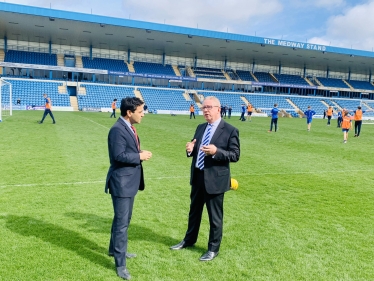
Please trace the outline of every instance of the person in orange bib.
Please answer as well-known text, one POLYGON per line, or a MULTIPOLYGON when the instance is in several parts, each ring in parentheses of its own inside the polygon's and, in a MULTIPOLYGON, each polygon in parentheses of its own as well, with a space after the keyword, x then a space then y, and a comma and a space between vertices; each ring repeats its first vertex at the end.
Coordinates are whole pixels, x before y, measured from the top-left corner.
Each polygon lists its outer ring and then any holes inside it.
POLYGON ((116 105, 117 99, 115 98, 112 103, 111 106, 113 112, 112 113, 110 116, 111 119, 113 115, 114 118, 116 118, 116 114, 115 116, 116 112, 116 105))
POLYGON ((190 119, 192 119, 192 115, 193 116, 195 120, 195 112, 194 114, 195 111, 194 104, 191 104, 190 107, 189 112, 190 110, 190 119))
POLYGON ((333 114, 333 110, 331 106, 328 107, 330 108, 328 108, 326 113, 327 115, 328 120, 327 125, 330 126, 330 122, 333 114))
POLYGON ((42 124, 45 118, 48 114, 50 115, 53 121, 53 125, 54 124, 56 123, 52 112, 51 109, 52 105, 51 103, 51 99, 46 95, 48 94, 43 94, 43 96, 45 100, 45 110, 41 121, 40 121, 37 123, 42 124))
POLYGON ((249 104, 248 102, 247 109, 247 116, 246 121, 248 121, 248 118, 251 123, 251 116, 253 111, 253 107, 250 102, 249 104))
POLYGON ((343 114, 343 120, 341 124, 343 135, 343 143, 347 143, 348 137, 348 133, 352 125, 352 118, 349 113, 348 111, 344 111, 343 114))
MULTIPOLYGON (((361 127, 362 123, 362 119, 363 113, 367 112, 365 111, 363 111, 361 107, 362 106, 358 106, 357 110, 353 111, 354 115, 354 119, 355 121, 354 125, 355 129, 355 133, 354 137, 359 137, 360 135, 361 127)), ((367 111, 369 111, 368 109, 367 111)))

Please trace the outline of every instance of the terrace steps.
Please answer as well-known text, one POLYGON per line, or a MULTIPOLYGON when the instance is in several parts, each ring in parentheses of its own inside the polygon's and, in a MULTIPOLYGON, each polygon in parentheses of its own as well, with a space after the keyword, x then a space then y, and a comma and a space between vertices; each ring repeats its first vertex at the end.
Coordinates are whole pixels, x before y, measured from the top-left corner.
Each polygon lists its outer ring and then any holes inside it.
POLYGON ((70 99, 70 104, 74 111, 78 111, 78 104, 77 97, 75 96, 71 96, 69 97, 70 99))
POLYGON ((75 59, 75 67, 78 68, 83 68, 83 65, 82 56, 76 56, 75 59))
POLYGON ((257 78, 254 74, 253 72, 250 72, 251 75, 256 82, 259 82, 257 78))
POLYGON ((341 80, 352 90, 354 90, 354 88, 344 79, 341 80))
POLYGON ((172 65, 172 67, 174 71, 176 76, 182 76, 179 69, 177 65, 172 65))
POLYGON ((57 54, 57 66, 63 67, 65 66, 64 59, 64 55, 62 54, 57 54))
POLYGON ((125 64, 126 63, 129 70, 129 72, 131 72, 135 73, 136 72, 134 66, 134 61, 126 62, 125 60, 125 64))

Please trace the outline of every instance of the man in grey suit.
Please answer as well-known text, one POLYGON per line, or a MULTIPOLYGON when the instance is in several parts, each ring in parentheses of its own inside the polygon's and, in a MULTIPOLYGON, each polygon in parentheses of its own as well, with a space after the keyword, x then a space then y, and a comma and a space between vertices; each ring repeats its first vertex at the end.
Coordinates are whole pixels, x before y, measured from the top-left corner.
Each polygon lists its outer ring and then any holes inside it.
POLYGON ((200 257, 200 261, 209 261, 214 259, 218 255, 222 238, 223 210, 224 193, 230 189, 230 162, 238 162, 240 155, 239 133, 236 128, 222 120, 220 113, 221 108, 219 100, 215 97, 206 97, 203 103, 203 111, 204 117, 207 123, 199 124, 196 130, 192 141, 186 144, 186 148, 187 156, 192 157, 190 182, 191 186, 191 201, 189 214, 188 227, 184 239, 179 243, 171 247, 172 250, 179 250, 194 245, 197 240, 202 216, 203 209, 205 204, 208 212, 210 227, 208 246, 208 250, 200 257))
POLYGON ((138 190, 144 190, 144 183, 142 161, 150 160, 152 153, 148 151, 140 149, 140 141, 133 124, 140 123, 144 115, 143 106, 144 102, 138 98, 134 97, 122 99, 120 108, 121 116, 109 131, 108 138, 108 149, 110 162, 110 166, 106 180, 105 192, 111 194, 114 212, 109 249, 109 255, 114 257, 118 277, 129 280, 131 277, 126 267, 126 259, 137 256, 127 252, 128 236, 128 229, 131 219, 135 195, 137 194, 138 190))

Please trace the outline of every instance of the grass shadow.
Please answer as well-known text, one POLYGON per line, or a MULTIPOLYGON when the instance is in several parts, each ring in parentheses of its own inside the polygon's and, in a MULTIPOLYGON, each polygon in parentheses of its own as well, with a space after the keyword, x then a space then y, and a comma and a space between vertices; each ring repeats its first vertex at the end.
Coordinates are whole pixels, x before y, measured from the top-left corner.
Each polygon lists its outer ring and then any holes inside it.
POLYGON ((113 269, 114 265, 111 259, 103 255, 106 249, 99 246, 95 243, 87 239, 80 234, 71 230, 62 227, 55 224, 48 223, 28 216, 20 216, 10 215, 5 217, 6 221, 6 227, 11 231, 20 235, 28 237, 35 237, 44 241, 65 249, 69 250, 90 261, 105 268, 113 269))
MULTIPOLYGON (((156 243, 163 244, 168 247, 176 244, 180 242, 180 240, 177 240, 169 236, 160 234, 149 228, 140 225, 135 223, 131 223, 129 229, 128 236, 129 234, 129 240, 147 241, 156 243)), ((81 221, 80 226, 92 232, 99 233, 108 233, 108 242, 109 238, 112 220, 110 219, 99 216, 92 214, 72 212, 64 214, 67 216, 75 219, 81 221)), ((187 249, 199 251, 204 251, 204 248, 195 246, 187 249)))

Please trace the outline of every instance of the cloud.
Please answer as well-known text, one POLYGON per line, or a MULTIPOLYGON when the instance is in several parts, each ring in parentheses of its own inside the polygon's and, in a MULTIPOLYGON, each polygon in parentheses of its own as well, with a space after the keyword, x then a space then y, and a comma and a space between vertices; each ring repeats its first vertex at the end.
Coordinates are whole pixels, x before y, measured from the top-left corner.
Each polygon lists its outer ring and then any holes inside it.
POLYGON ((367 3, 358 5, 346 10, 343 14, 330 17, 326 24, 326 34, 323 36, 310 39, 310 41, 314 40, 316 42, 321 41, 330 42, 334 46, 357 49, 364 50, 372 50, 374 46, 374 29, 371 27, 374 26, 374 0, 367 3))

